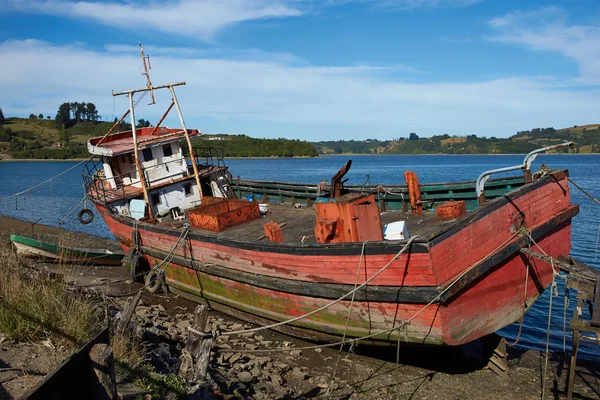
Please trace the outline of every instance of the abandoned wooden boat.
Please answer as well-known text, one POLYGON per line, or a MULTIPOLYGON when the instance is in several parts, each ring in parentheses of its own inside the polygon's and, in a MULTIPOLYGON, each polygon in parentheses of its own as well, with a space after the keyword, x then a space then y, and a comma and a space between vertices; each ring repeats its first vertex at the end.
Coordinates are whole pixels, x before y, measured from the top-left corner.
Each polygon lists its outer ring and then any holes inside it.
POLYGON ((88 140, 88 150, 97 157, 85 167, 83 175, 87 194, 127 254, 133 277, 143 273, 145 268, 163 271, 166 285, 191 298, 207 302, 212 308, 251 322, 265 325, 301 316, 323 307, 323 310, 278 327, 282 331, 307 338, 326 340, 367 337, 373 342, 413 342, 437 345, 462 345, 518 321, 552 280, 553 268, 547 263, 522 255, 519 249, 531 246, 554 257, 570 253, 571 220, 578 212, 578 206, 570 203, 568 171, 547 169, 531 175, 531 161, 550 147, 530 153, 522 165, 484 172, 476 182, 421 185, 413 172, 405 172, 406 185, 376 186, 371 190, 343 186, 343 177, 352 164, 348 162, 332 179, 330 184, 308 185, 230 179, 227 169, 214 153, 191 147, 190 138, 201 133, 186 128, 174 90, 181 83, 116 93, 129 96, 131 120, 133 129, 88 140), (133 93, 168 88, 175 107, 182 123, 181 130, 159 127, 135 128, 133 93), (522 176, 487 181, 493 173, 522 169, 522 176), (268 204, 268 212, 262 215, 257 201, 268 204), (186 141, 190 159, 185 158, 181 142, 186 141))
POLYGON ((121 265, 124 253, 114 253, 108 249, 88 248, 69 248, 27 237, 11 234, 10 239, 19 254, 29 257, 41 259, 48 261, 66 263, 78 263, 86 265, 121 265))

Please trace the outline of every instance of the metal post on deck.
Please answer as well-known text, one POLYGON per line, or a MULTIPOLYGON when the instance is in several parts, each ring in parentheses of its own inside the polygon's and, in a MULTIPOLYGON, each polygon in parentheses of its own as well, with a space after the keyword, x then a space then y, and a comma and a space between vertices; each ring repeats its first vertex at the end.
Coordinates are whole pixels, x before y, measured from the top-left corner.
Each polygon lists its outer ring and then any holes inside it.
POLYGON ((173 86, 174 85, 170 85, 169 90, 171 91, 173 103, 174 103, 181 123, 186 140, 189 150, 196 181, 197 184, 200 201, 202 201, 203 195, 201 184, 196 163, 196 160, 191 143, 188 133, 177 99, 173 86))
POLYGON ((134 111, 133 96, 133 92, 129 92, 128 94, 130 106, 130 115, 131 119, 132 133, 134 152, 135 161, 138 174, 142 188, 144 199, 146 203, 148 211, 149 217, 151 220, 154 219, 148 196, 145 179, 142 166, 138 154, 137 136, 136 132, 134 111))

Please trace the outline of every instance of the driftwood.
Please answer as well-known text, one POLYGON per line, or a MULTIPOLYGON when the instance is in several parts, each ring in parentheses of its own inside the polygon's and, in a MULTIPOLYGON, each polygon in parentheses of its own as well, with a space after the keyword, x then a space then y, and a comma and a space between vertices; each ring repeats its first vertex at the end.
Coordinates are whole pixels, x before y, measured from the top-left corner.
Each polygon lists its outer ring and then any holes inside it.
MULTIPOLYGON (((182 353, 182 361, 179 374, 194 381, 206 379, 208 366, 210 359, 210 352, 212 348, 213 338, 204 338, 190 331, 188 335, 186 346, 182 353)), ((200 332, 205 332, 208 321, 208 308, 204 305, 198 305, 195 310, 192 328, 200 332)))
POLYGON ((116 400, 117 398, 116 381, 114 363, 113 350, 108 344, 95 344, 92 348, 89 354, 92 367, 91 382, 91 387, 94 400, 116 400))
POLYGON ((142 294, 142 290, 140 290, 130 302, 126 305, 124 312, 123 317, 119 323, 117 329, 117 331, 122 333, 126 331, 127 328, 135 310, 141 298, 142 294))

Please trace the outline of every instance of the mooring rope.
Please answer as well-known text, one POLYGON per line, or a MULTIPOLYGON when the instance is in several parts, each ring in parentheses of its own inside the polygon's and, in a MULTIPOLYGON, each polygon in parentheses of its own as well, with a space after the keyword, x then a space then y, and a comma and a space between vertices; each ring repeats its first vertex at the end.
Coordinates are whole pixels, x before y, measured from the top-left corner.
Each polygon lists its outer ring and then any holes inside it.
POLYGON ((586 190, 577 184, 569 177, 569 182, 570 182, 578 189, 585 195, 590 198, 593 202, 599 205, 600 205, 600 200, 599 200, 586 191, 586 190))
MULTIPOLYGON (((349 343, 355 344, 362 340, 366 340, 380 335, 387 334, 397 331, 411 323, 413 319, 419 315, 430 306, 441 299, 453 286, 482 262, 490 257, 518 235, 521 231, 517 231, 496 248, 487 255, 464 271, 459 275, 433 299, 409 318, 397 326, 386 330, 378 331, 362 337, 350 339, 333 343, 328 343, 317 345, 301 347, 283 347, 268 349, 257 349, 253 350, 243 349, 223 349, 224 352, 266 353, 282 351, 304 350, 308 350, 327 347, 333 347, 349 343)), ((191 332, 202 337, 208 337, 227 336, 235 334, 241 334, 266 329, 270 329, 271 325, 242 331, 228 332, 223 333, 219 332, 209 333, 201 332, 190 327, 186 328, 191 332)), ((279 326, 289 322, 287 320, 274 325, 279 326)), ((353 292, 350 292, 341 298, 345 298, 353 292)), ((311 313, 312 314, 321 310, 316 310, 311 313)), ((397 255, 392 261, 393 261, 399 256, 397 255)), ((327 307, 320 307, 323 309, 327 307)), ((403 249, 407 247, 409 243, 403 249)), ((342 299, 338 299, 337 302, 342 299)), ((307 315, 298 318, 304 317, 307 315)))
POLYGON ((559 272, 556 271, 554 264, 554 259, 548 255, 546 251, 533 239, 530 232, 528 232, 528 236, 531 241, 545 256, 549 257, 552 270, 552 279, 550 291, 549 308, 548 313, 547 328, 546 339, 545 354, 545 358, 542 381, 542 400, 546 399, 545 398, 545 394, 547 371, 549 359, 549 351, 550 331, 552 314, 553 298, 553 291, 557 290, 556 282, 555 280, 556 276, 559 276, 559 272))
MULTIPOLYGON (((368 284, 383 272, 408 249, 409 249, 415 239, 420 236, 416 235, 411 237, 398 253, 385 265, 378 271, 364 282, 339 298, 314 310, 299 316, 283 321, 278 322, 270 325, 258 327, 246 330, 242 330, 227 332, 215 332, 216 336, 226 336, 239 335, 249 333, 258 332, 263 330, 272 329, 280 326, 289 324, 302 319, 306 318, 326 309, 338 303, 347 297, 352 295, 368 284)), ((195 334, 202 336, 213 336, 213 334, 206 335, 208 334, 198 331, 188 326, 188 330, 195 334)))
MULTIPOLYGON (((163 272, 167 265, 172 261, 176 254, 176 252, 179 247, 183 242, 188 234, 190 230, 189 225, 185 224, 184 229, 172 248, 164 259, 158 264, 152 268, 152 270, 161 269, 161 272, 163 272)), ((76 288, 86 288, 103 286, 107 286, 118 283, 124 282, 133 278, 131 277, 96 284, 82 285, 71 285, 71 287, 76 288)), ((145 285, 145 286, 133 292, 126 295, 113 295, 110 297, 127 297, 136 293, 144 289, 150 285, 145 285)), ((149 272, 144 272, 134 275, 134 277, 142 276, 149 272)))
POLYGON ((90 160, 93 157, 89 157, 85 159, 67 169, 56 175, 42 182, 24 190, 13 194, 2 197, 0 200, 4 200, 13 197, 17 198, 16 197, 22 194, 26 194, 28 192, 32 191, 32 190, 45 184, 51 182, 58 177, 70 171, 76 167, 90 160))
MULTIPOLYGON (((526 273, 524 291, 524 312, 527 308, 527 291, 529 276, 529 269, 530 265, 529 260, 526 265, 526 273)), ((517 335, 515 341, 511 343, 506 342, 506 346, 513 347, 519 342, 522 331, 523 324, 525 316, 525 312, 524 313, 524 314, 521 318, 517 335)))
MULTIPOLYGON (((343 344, 341 344, 338 353, 335 365, 330 384, 327 389, 327 395, 330 395, 337 372, 341 355, 343 348, 343 344)), ((359 261, 357 268, 355 281, 354 288, 356 288, 358 284, 360 273, 361 268, 365 251, 366 243, 367 245, 368 240, 363 242, 360 256, 359 261)), ((342 338, 342 342, 345 341, 349 324, 350 318, 352 312, 355 296, 355 292, 352 295, 350 304, 342 338)), ((350 347, 349 353, 351 349, 350 347)), ((366 265, 365 270, 366 272, 366 265)))

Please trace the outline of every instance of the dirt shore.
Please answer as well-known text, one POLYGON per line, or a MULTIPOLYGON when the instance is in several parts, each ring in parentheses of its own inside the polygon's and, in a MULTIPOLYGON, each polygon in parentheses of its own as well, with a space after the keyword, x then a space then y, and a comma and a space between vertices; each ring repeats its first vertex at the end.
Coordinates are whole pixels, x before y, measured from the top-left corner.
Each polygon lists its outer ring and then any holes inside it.
MULTIPOLYGON (((457 348, 421 348, 401 345, 399 351, 399 363, 396 365, 397 347, 380 347, 358 346, 353 349, 328 348, 254 354, 252 349, 288 347, 295 349, 315 344, 271 331, 264 331, 257 335, 243 336, 227 342, 218 340, 210 368, 214 380, 220 382, 223 391, 232 393, 242 387, 250 398, 259 399, 279 398, 294 399, 322 398, 343 399, 516 399, 565 398, 569 358, 553 354, 546 373, 544 369, 545 355, 528 349, 509 348, 509 364, 508 377, 504 379, 484 367, 488 362, 480 357, 480 342, 457 348), (236 357, 224 352, 233 347, 251 350, 236 357), (262 361, 266 366, 257 366, 262 361)), ((166 332, 190 319, 196 305, 171 293, 153 295, 146 292, 142 298, 143 306, 136 314, 146 323, 166 332)), ((65 245, 76 243, 78 247, 95 247, 118 248, 115 243, 105 239, 35 224, 32 235, 65 245)), ((579 361, 577 366, 574 399, 600 399, 600 363, 579 361)), ((127 278, 127 272, 121 267, 76 267, 61 271, 69 281, 91 283, 127 278)), ((22 344, 0 344, 0 367, 27 368, 22 359, 22 351, 15 350, 22 344)), ((31 235, 32 224, 0 216, 0 240, 7 241, 10 233, 31 235)), ((211 320, 221 327, 237 329, 248 325, 227 316, 211 311, 211 320)), ((127 293, 142 286, 123 281, 119 286, 111 286, 109 290, 127 293)), ((36 362, 47 353, 47 358, 56 356, 42 344, 30 344, 37 349, 36 362)), ((183 340, 184 328, 178 332, 173 330, 172 341, 183 340)), ((8 389, 0 378, 0 393, 8 389)))

